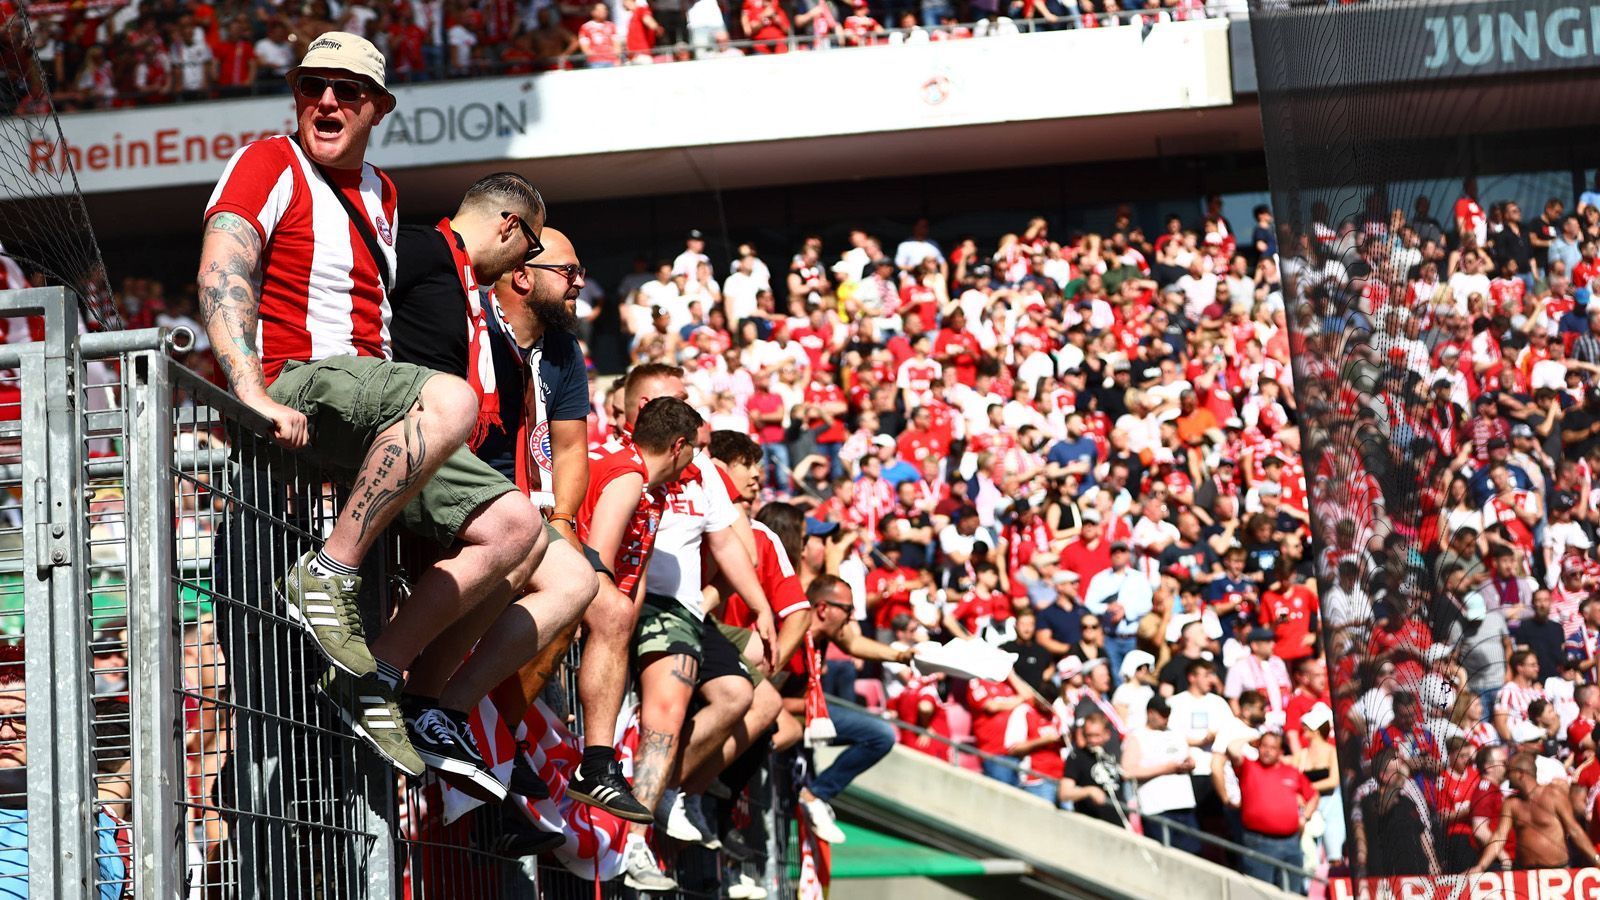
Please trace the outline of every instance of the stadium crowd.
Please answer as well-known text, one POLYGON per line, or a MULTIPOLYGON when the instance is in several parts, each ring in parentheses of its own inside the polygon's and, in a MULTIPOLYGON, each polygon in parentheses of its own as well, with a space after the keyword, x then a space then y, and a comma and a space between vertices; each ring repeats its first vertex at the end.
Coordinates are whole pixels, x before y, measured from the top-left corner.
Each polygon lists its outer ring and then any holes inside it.
POLYGON ((204 98, 287 92, 283 75, 300 60, 314 36, 335 29, 366 36, 385 54, 390 82, 523 74, 554 69, 587 68, 890 43, 962 39, 1037 29, 1109 27, 1207 16, 1205 0, 1147 0, 1125 9, 1114 0, 766 0, 748 0, 738 7, 715 0, 602 0, 594 3, 503 0, 319 0, 293 4, 152 0, 68 5, 58 14, 39 17, 28 48, 14 2, 0 2, 0 39, 13 45, 0 50, 4 76, 18 83, 23 113, 40 111, 48 98, 59 111, 167 103, 204 98), (44 83, 32 83, 30 61, 37 59, 44 83))
MULTIPOLYGON (((552 651, 582 621, 587 751, 569 792, 640 825, 658 817, 673 839, 732 843, 720 798, 741 788, 766 750, 830 731, 855 748, 800 795, 809 824, 827 841, 844 839, 826 802, 898 740, 1073 810, 1206 854, 1196 832, 1219 834, 1290 866, 1346 865, 1366 876, 1569 863, 1567 842, 1592 859, 1597 816, 1600 620, 1594 529, 1600 521, 1600 308, 1587 309, 1600 235, 1600 185, 1527 221, 1516 202, 1483 203, 1470 179, 1444 222, 1419 198, 1408 212, 1377 194, 1354 216, 1313 206, 1310 228, 1290 241, 1261 206, 1250 223, 1228 222, 1216 196, 1193 221, 1175 214, 1149 233, 1122 209, 1100 231, 1056 235, 1043 217, 1001 236, 852 233, 841 248, 810 237, 789 257, 742 244, 730 260, 712 259, 698 230, 675 258, 631 275, 606 297, 525 178, 502 174, 473 185, 455 216, 435 226, 395 223, 393 188, 340 183, 371 107, 390 103, 382 58, 331 50, 291 73, 305 144, 275 137, 240 151, 211 202, 198 296, 132 279, 120 298, 129 323, 189 324, 210 338, 191 359, 276 421, 282 441, 323 455, 305 420, 364 428, 363 455, 327 458, 361 484, 326 545, 286 574, 286 598, 342 677, 362 686, 346 720, 403 771, 434 767, 469 791, 494 797, 547 790, 532 772, 499 784, 466 722, 486 693, 552 651), (273 201, 283 160, 303 155, 330 167, 324 206, 355 196, 379 211, 377 233, 349 243, 351 320, 330 336, 304 317, 306 277, 272 248, 310 240, 309 210, 273 201), (352 575, 377 528, 394 520, 437 538, 442 555, 398 617, 369 641, 348 608, 352 575), (1003 681, 924 673, 911 662, 931 641, 991 644, 1016 658, 1003 681), (592 374, 579 341, 604 303, 617 305, 633 368, 608 388, 592 374), (640 744, 623 779, 610 728, 630 665, 638 676, 640 744), (242 247, 265 277, 256 314, 232 305, 242 247), (862 701, 915 730, 819 698, 862 701), (393 304, 392 348, 368 319, 393 304), (527 365, 538 365, 542 390, 523 393, 527 365), (546 514, 503 499, 521 488, 546 514), (502 617, 460 619, 476 603, 502 617), (1292 391, 1291 352, 1305 381, 1292 391)), ((667 890, 640 828, 628 838, 630 884, 667 890)), ((1276 872, 1247 854, 1230 862, 1269 880, 1276 872)))

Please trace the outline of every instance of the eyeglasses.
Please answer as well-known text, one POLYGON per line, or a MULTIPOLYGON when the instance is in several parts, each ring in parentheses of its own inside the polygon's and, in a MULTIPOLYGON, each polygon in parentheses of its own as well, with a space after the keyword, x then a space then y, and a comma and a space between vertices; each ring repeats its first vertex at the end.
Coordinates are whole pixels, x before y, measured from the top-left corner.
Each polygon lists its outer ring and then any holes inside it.
POLYGON ((586 268, 576 264, 546 264, 524 263, 527 268, 550 270, 560 274, 570 286, 577 281, 586 277, 586 268))
POLYGON ((518 226, 528 241, 530 246, 524 260, 525 266, 542 253, 545 248, 527 221, 518 214, 502 210, 501 215, 503 219, 509 219, 515 216, 518 226))
POLYGON ((295 79, 294 86, 295 92, 306 99, 319 100, 331 86, 336 99, 342 103, 356 103, 368 94, 368 87, 365 82, 355 79, 330 78, 323 76, 304 74, 295 79))
POLYGON ((853 613, 854 609, 853 605, 844 603, 834 602, 824 602, 822 605, 832 607, 847 612, 853 613))

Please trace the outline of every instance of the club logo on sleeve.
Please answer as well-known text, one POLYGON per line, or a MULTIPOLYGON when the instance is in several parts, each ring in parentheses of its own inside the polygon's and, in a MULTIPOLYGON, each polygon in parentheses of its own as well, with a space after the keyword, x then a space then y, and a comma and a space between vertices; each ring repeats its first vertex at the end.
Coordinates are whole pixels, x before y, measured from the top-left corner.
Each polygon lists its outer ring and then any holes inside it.
POLYGON ((381 214, 375 218, 375 222, 377 233, 386 245, 393 246, 393 234, 386 217, 381 214))

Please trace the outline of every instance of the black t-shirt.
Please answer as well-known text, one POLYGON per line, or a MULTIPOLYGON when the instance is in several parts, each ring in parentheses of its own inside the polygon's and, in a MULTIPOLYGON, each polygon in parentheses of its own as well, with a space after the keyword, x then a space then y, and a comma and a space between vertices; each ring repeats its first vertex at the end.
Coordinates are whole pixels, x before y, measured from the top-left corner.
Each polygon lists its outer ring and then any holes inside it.
POLYGON ((1054 661, 1050 654, 1035 642, 1024 643, 1018 640, 1013 640, 1002 645, 1000 649, 1019 655, 1013 667, 1015 672, 1025 682, 1044 694, 1044 673, 1054 661))
POLYGON ((1516 643, 1526 644, 1539 663, 1540 671, 1538 676, 1541 681, 1560 674, 1560 667, 1565 658, 1565 638, 1562 626, 1548 617, 1541 621, 1533 618, 1529 618, 1522 621, 1513 633, 1516 643))
MULTIPOLYGON (((389 296, 392 312, 390 331, 394 360, 418 365, 465 378, 468 365, 467 303, 449 247, 435 228, 416 225, 402 225, 396 239, 397 274, 389 296)), ((487 314, 501 420, 478 447, 478 457, 497 465, 514 459, 514 441, 522 419, 526 368, 521 355, 493 313, 487 314)), ((512 466, 501 469, 508 477, 512 466)))
MULTIPOLYGON (((1193 661, 1186 657, 1175 654, 1161 669, 1158 674, 1158 682, 1171 686, 1174 695, 1188 690, 1187 667, 1193 661)), ((1221 665, 1220 660, 1210 660, 1217 671, 1219 680, 1225 680, 1225 671, 1221 665)))
POLYGON ((1108 802, 1101 804, 1087 798, 1074 801, 1074 811, 1099 819, 1115 826, 1122 827, 1123 823, 1114 804, 1109 801, 1120 790, 1121 776, 1120 767, 1114 757, 1102 748, 1074 749, 1065 766, 1064 777, 1080 787, 1096 786, 1106 793, 1108 802))
MULTIPOLYGON (((1574 405, 1563 414, 1560 426, 1563 432, 1586 430, 1596 422, 1596 416, 1583 405, 1574 405)), ((1582 458, 1587 456, 1591 450, 1600 440, 1600 435, 1591 435, 1579 443, 1568 447, 1567 454, 1568 458, 1582 458)))

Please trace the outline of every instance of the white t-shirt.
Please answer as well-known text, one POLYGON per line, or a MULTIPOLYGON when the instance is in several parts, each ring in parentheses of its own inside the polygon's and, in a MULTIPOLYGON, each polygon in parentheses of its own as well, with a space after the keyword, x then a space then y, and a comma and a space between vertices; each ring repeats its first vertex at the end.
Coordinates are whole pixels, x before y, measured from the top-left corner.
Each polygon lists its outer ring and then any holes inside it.
MULTIPOLYGON (((1195 804, 1192 781, 1189 775, 1178 773, 1169 773, 1137 783, 1137 795, 1141 813, 1157 814, 1194 808, 1195 804)), ((1139 726, 1131 736, 1137 739, 1141 765, 1173 764, 1181 762, 1189 750, 1184 736, 1169 730, 1158 731, 1139 726)))
POLYGON ((740 272, 735 272, 727 278, 722 287, 723 294, 730 322, 732 326, 754 315, 758 308, 757 293, 761 290, 769 287, 767 280, 758 278, 753 274, 747 275, 740 272))
POLYGON ((675 484, 668 490, 666 507, 658 527, 654 553, 647 568, 645 589, 647 593, 674 597, 698 619, 703 619, 701 542, 704 535, 730 528, 737 519, 738 511, 731 501, 710 457, 703 451, 696 454, 694 465, 699 468, 700 478, 675 484))
POLYGON ((478 38, 472 30, 460 24, 455 24, 448 31, 448 42, 451 49, 452 64, 458 68, 466 68, 471 65, 472 50, 478 43, 478 38))
POLYGON ((1111 699, 1114 706, 1122 706, 1127 712, 1124 718, 1125 725, 1131 729, 1142 729, 1146 724, 1148 703, 1154 695, 1154 691, 1150 686, 1134 681, 1129 681, 1122 684, 1116 688, 1111 699))
POLYGON ((701 262, 709 262, 709 258, 703 253, 698 253, 686 249, 675 258, 672 269, 673 276, 686 275, 692 280, 695 276, 697 265, 701 262))
MULTIPOLYGON (((1186 741, 1202 737, 1209 732, 1216 731, 1220 738, 1228 722, 1236 720, 1226 700, 1218 694, 1209 693, 1196 697, 1187 690, 1173 695, 1168 701, 1170 710, 1169 729, 1180 736, 1186 741)), ((1191 756, 1195 761, 1197 773, 1210 773, 1213 749, 1225 750, 1225 746, 1219 742, 1190 748, 1191 756)))

